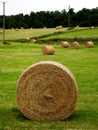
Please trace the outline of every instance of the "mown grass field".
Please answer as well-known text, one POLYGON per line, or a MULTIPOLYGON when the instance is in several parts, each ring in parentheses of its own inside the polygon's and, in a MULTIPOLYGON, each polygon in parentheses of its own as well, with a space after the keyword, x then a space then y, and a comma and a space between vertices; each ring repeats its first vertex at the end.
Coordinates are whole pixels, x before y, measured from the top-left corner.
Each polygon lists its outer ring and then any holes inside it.
MULTIPOLYGON (((0 130, 51 130, 49 129, 56 130, 69 130, 73 129, 78 130, 97 130, 98 128, 98 50, 97 41, 94 48, 85 48, 82 44, 79 49, 75 50, 70 48, 62 48, 58 45, 54 44, 55 51, 55 55, 42 55, 41 50, 44 45, 45 44, 33 44, 33 45, 26 43, 17 43, 13 41, 12 40, 11 45, 4 45, 0 44, 0 130), (36 121, 30 120, 24 117, 20 112, 17 106, 16 97, 16 88, 19 77, 26 68, 35 63, 41 61, 45 61, 48 60, 56 61, 64 65, 69 68, 74 75, 77 81, 79 94, 78 95, 78 102, 75 110, 73 114, 67 119, 63 121, 36 121)), ((16 33, 17 40, 19 38, 16 33)), ((14 33, 13 36, 15 35, 14 33)))
MULTIPOLYGON (((97 27, 93 29, 89 28, 71 28, 73 29, 67 28, 60 28, 62 29, 50 28, 34 29, 19 29, 17 32, 16 29, 9 29, 5 31, 5 37, 6 41, 11 42, 20 42, 24 43, 28 41, 25 39, 29 38, 32 39, 32 38, 36 39, 39 44, 45 43, 47 42, 49 44, 56 44, 54 43, 58 44, 60 41, 65 40, 69 41, 70 42, 76 41, 82 43, 86 42, 88 40, 93 40, 95 43, 98 42, 98 27, 97 27)), ((2 34, 0 34, 0 41, 2 41, 2 34)))

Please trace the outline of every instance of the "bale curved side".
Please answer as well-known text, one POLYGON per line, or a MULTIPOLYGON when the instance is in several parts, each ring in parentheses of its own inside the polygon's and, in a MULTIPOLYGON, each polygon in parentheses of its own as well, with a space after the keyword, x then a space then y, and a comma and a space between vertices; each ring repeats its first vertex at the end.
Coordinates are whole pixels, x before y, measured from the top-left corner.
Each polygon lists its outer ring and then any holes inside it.
POLYGON ((49 45, 45 46, 42 48, 42 54, 45 55, 54 55, 54 53, 55 51, 53 46, 47 46, 49 45))
POLYGON ((33 65, 28 68, 25 71, 20 77, 17 86, 16 94, 17 98, 17 103, 19 108, 23 115, 30 119, 37 120, 62 120, 68 118, 74 111, 76 106, 78 93, 77 86, 75 79, 73 75, 68 68, 59 63, 51 61, 43 61, 45 62, 40 62, 33 65))
POLYGON ((35 39, 31 39, 30 42, 31 44, 35 44, 36 40, 35 39))
POLYGON ((70 44, 70 47, 73 49, 78 49, 80 46, 78 42, 74 42, 70 44))
POLYGON ((85 43, 85 47, 89 48, 93 48, 94 46, 94 42, 92 41, 88 41, 85 43))
POLYGON ((64 48, 68 48, 69 46, 69 42, 65 41, 62 41, 60 44, 60 46, 64 48))

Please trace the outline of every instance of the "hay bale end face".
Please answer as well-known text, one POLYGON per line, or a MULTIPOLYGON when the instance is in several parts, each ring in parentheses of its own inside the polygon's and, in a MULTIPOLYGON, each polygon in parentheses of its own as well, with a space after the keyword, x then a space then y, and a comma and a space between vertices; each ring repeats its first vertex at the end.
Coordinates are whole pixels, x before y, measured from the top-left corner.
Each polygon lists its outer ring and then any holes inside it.
POLYGON ((80 46, 78 42, 74 42, 70 44, 70 47, 73 49, 78 49, 80 46))
POLYGON ((20 77, 17 86, 17 92, 16 90, 17 102, 18 106, 22 114, 26 117, 33 120, 62 120, 67 118, 74 112, 76 105, 77 101, 77 97, 78 93, 77 86, 75 79, 73 75, 68 68, 59 63, 51 61, 43 61, 45 62, 40 62, 33 65, 28 68, 25 71, 20 77))
POLYGON ((69 46, 69 42, 65 41, 62 41, 60 44, 60 46, 64 48, 68 48, 69 46))
POLYGON ((89 48, 93 48, 94 46, 94 42, 92 41, 87 41, 85 45, 85 47, 89 48))
POLYGON ((53 46, 47 46, 49 45, 45 46, 42 48, 42 54, 45 55, 54 55, 55 51, 53 46))

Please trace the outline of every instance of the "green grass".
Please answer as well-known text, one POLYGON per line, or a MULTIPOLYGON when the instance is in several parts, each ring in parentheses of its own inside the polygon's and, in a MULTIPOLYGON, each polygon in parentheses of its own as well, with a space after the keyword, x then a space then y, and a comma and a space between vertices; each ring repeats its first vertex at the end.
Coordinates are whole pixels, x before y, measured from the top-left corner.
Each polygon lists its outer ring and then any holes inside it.
POLYGON ((97 41, 98 43, 98 34, 97 36, 98 32, 98 28, 93 29, 89 28, 83 28, 85 29, 82 28, 80 29, 76 29, 65 31, 63 31, 55 33, 54 34, 47 37, 44 37, 39 40, 46 41, 56 41, 60 40, 63 41, 61 40, 75 41, 84 42, 88 40, 97 41))
MULTIPOLYGON (((45 35, 51 34, 55 32, 56 32, 58 31, 54 28, 44 28, 40 29, 19 29, 19 31, 15 31, 15 29, 9 29, 5 31, 5 36, 7 41, 14 41, 24 39, 28 37, 31 38, 39 37, 45 35)), ((2 39, 2 34, 0 34, 0 42, 2 39)), ((65 29, 65 28, 61 30, 63 31, 67 29, 65 29)))
POLYGON ((49 129, 56 130, 65 130, 69 129, 69 130, 73 129, 78 130, 97 130, 98 128, 98 45, 93 48, 85 48, 82 44, 80 48, 76 50, 68 48, 62 48, 58 45, 53 45, 55 49, 55 55, 42 55, 41 50, 44 45, 37 44, 33 45, 20 43, 14 43, 10 45, 0 45, 0 130, 51 130, 49 129), (48 60, 56 61, 64 65, 69 68, 74 75, 77 81, 79 94, 78 95, 78 101, 77 106, 73 114, 67 119, 63 121, 36 121, 30 120, 24 117, 20 112, 17 106, 16 97, 16 87, 19 77, 26 68, 35 63, 41 61, 45 61, 48 60))
MULTIPOLYGON (((14 29, 6 30, 5 33, 6 31, 5 36, 5 38, 7 42, 27 42, 26 38, 32 38, 36 39, 38 44, 44 43, 51 44, 59 44, 60 41, 64 40, 71 41, 69 42, 77 41, 83 44, 85 42, 88 40, 91 40, 95 42, 96 44, 98 41, 98 29, 97 27, 93 29, 89 28, 71 28, 73 29, 63 28, 58 30, 55 28, 50 28, 34 29, 19 29, 19 31, 15 31, 14 29)), ((2 42, 2 34, 0 34, 0 42, 2 42)))

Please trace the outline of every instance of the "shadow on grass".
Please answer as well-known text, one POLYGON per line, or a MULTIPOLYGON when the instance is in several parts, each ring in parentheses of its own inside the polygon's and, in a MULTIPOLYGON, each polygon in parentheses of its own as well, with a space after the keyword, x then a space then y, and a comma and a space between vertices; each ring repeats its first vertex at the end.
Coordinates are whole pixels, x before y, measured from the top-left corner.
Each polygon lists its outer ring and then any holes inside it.
POLYGON ((83 122, 87 121, 90 122, 97 121, 98 117, 98 111, 89 110, 91 111, 83 110, 78 110, 76 111, 68 118, 62 121, 73 121, 74 120, 83 122))
POLYGON ((59 130, 63 130, 67 128, 92 128, 90 127, 94 128, 98 128, 98 115, 97 111, 93 112, 94 111, 89 112, 85 110, 86 111, 80 110, 78 110, 73 113, 70 117, 66 119, 61 121, 59 120, 47 120, 39 121, 27 119, 19 110, 17 107, 13 107, 11 108, 3 108, 1 109, 0 107, 0 124, 2 129, 6 127, 7 126, 8 126, 14 129, 15 128, 17 128, 24 129, 24 130, 28 128, 35 128, 35 130, 41 130, 45 129, 50 130, 50 129, 59 130))
MULTIPOLYGON (((15 114, 15 116, 18 120, 23 121, 23 120, 31 120, 27 118, 20 111, 18 108, 14 107, 12 108, 12 111, 15 114), (17 114, 17 115, 16 114, 17 114)), ((81 117, 81 114, 79 114, 79 112, 78 113, 76 112, 72 114, 69 118, 66 119, 61 121, 71 121, 71 120, 78 120, 81 117)), ((86 115, 82 115, 84 118, 86 115)), ((80 112, 81 113, 81 112, 80 112)), ((47 121, 48 121, 48 120, 47 121)))
MULTIPOLYGON (((83 110, 85 111, 81 110, 78 110, 76 111, 68 118, 64 120, 62 120, 63 122, 70 121, 80 121, 78 120, 82 121, 80 120, 84 121, 88 120, 89 122, 95 120, 97 120, 98 118, 98 111, 91 111, 93 110, 89 111, 83 110)), ((7 108, 9 109, 4 108, 0 108, 0 120, 3 120, 1 121, 6 120, 11 120, 15 119, 20 121, 24 121, 28 120, 28 121, 31 119, 26 118, 19 110, 17 107, 13 107, 11 108, 7 108)))
POLYGON ((19 110, 18 108, 14 107, 11 109, 14 114, 15 114, 15 118, 21 121, 28 120, 30 120, 24 116, 19 110))

